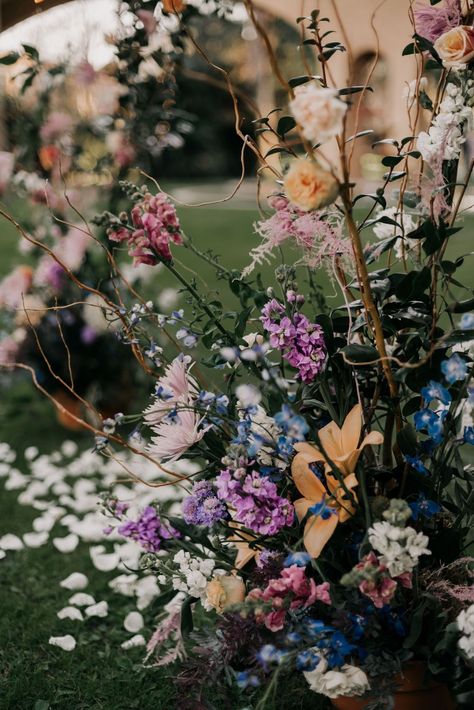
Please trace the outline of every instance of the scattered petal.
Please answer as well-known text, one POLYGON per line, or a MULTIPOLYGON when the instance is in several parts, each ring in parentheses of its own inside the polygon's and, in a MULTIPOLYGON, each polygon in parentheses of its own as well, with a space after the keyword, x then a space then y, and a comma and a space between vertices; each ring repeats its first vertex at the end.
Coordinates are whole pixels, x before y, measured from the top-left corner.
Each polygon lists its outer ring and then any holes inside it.
POLYGON ((57 617, 62 620, 65 619, 83 621, 83 617, 82 613, 78 608, 71 606, 66 606, 57 613, 57 617))
POLYGON ((69 635, 53 637, 49 637, 49 644, 60 648, 68 652, 74 650, 76 646, 76 641, 73 636, 69 635))
POLYGON ((86 616, 91 617, 98 617, 102 618, 108 616, 108 604, 106 601, 102 601, 86 608, 85 611, 86 616))
POLYGON ((21 539, 16 535, 9 533, 0 538, 0 547, 4 550, 20 550, 24 548, 24 545, 21 539))
POLYGON ((27 547, 36 548, 40 547, 48 541, 49 537, 49 533, 45 531, 43 532, 31 532, 23 534, 23 542, 27 547))
POLYGON ((72 596, 69 600, 69 604, 80 607, 85 606, 89 607, 96 603, 94 598, 90 594, 79 592, 72 596))
POLYGON ((146 644, 145 638, 141 634, 137 634, 132 637, 128 640, 122 643, 121 646, 122 649, 127 650, 138 647, 143 646, 146 644))
POLYGON ((79 543, 79 537, 75 534, 70 534, 65 537, 59 538, 53 538, 53 544, 60 552, 64 553, 68 553, 74 551, 79 543))
POLYGON ((144 626, 144 619, 140 612, 132 611, 125 617, 124 622, 124 628, 128 631, 132 633, 140 631, 144 626))
POLYGON ((78 572, 74 572, 60 582, 60 586, 67 589, 72 591, 81 590, 85 589, 89 582, 87 576, 83 574, 78 572))

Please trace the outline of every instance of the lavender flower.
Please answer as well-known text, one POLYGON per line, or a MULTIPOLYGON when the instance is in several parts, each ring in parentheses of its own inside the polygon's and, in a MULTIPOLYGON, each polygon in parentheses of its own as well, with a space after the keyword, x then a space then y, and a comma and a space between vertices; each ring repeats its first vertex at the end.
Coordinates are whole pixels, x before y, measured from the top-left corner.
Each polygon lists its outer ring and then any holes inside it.
POLYGON ((416 7, 414 11, 415 27, 418 34, 431 42, 435 42, 441 35, 453 28, 461 25, 461 13, 459 0, 445 0, 438 6, 421 4, 416 7))
POLYGON ((118 532, 123 536, 137 541, 147 552, 158 552, 161 548, 162 542, 180 536, 179 532, 169 525, 163 523, 160 518, 155 508, 151 506, 147 506, 136 521, 131 520, 124 523, 118 528, 118 532))
POLYGON ((299 378, 306 384, 310 384, 322 370, 326 361, 326 351, 322 328, 317 324, 311 323, 306 316, 298 312, 294 313, 291 318, 284 314, 284 307, 273 298, 262 309, 261 321, 265 329, 270 335, 270 342, 271 346, 283 352, 283 356, 298 372, 299 378))
POLYGON ((182 507, 183 515, 186 523, 194 525, 203 525, 211 528, 215 523, 228 517, 228 513, 225 504, 217 497, 211 484, 206 481, 200 481, 194 485, 191 495, 184 500, 182 507))
POLYGON ((216 482, 219 498, 226 501, 235 508, 235 520, 247 528, 262 535, 273 535, 277 533, 284 527, 293 523, 294 515, 294 509, 289 500, 278 495, 276 484, 256 471, 247 474, 242 468, 235 471, 225 470, 221 472, 216 482))

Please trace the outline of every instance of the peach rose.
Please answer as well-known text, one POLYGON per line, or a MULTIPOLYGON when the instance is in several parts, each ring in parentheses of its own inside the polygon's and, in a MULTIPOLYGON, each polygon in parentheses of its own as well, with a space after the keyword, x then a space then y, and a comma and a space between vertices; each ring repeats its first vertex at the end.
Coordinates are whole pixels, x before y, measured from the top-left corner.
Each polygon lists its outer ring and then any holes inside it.
POLYGON ((446 32, 439 37, 434 43, 434 47, 445 67, 453 67, 469 63, 474 57, 474 27, 462 25, 446 32))
POLYGON ((344 117, 347 110, 347 105, 340 98, 337 90, 318 86, 314 83, 309 83, 295 88, 294 97, 289 106, 295 119, 300 126, 305 138, 313 143, 323 143, 342 131, 344 117))
POLYGON ((228 608, 243 601, 245 597, 245 584, 241 577, 234 575, 228 575, 213 578, 208 584, 206 591, 207 600, 208 604, 221 614, 228 608))
POLYGON ((339 186, 337 181, 332 174, 325 170, 314 161, 303 159, 298 159, 293 161, 284 179, 284 187, 286 195, 293 204, 305 211, 321 208, 330 204, 336 199, 339 190, 339 186))
POLYGON ((169 13, 174 12, 180 12, 184 9, 186 4, 183 0, 162 0, 163 6, 164 11, 169 13))

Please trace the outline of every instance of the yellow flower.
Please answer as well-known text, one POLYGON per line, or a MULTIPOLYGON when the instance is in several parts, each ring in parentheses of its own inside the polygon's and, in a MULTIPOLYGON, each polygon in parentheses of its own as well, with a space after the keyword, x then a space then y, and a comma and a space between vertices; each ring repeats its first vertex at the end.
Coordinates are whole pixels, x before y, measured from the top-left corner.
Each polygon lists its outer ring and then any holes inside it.
POLYGON ((215 609, 218 613, 222 613, 228 608, 243 601, 245 597, 245 584, 241 577, 232 574, 223 576, 216 577, 209 582, 206 589, 206 595, 208 604, 215 609))
POLYGON ((284 187, 286 195, 293 204, 305 211, 322 208, 330 204, 336 199, 339 189, 338 183, 331 173, 325 170, 319 165, 315 161, 303 159, 298 159, 293 161, 284 179, 284 187))
POLYGON ((354 513, 354 503, 357 499, 353 490, 358 484, 354 471, 363 447, 369 444, 382 444, 383 438, 379 432, 372 432, 366 436, 358 447, 362 425, 362 414, 360 405, 356 405, 350 412, 341 429, 333 421, 318 432, 321 447, 326 454, 318 448, 306 443, 295 444, 295 448, 298 452, 292 463, 292 477, 297 488, 303 497, 294 502, 295 510, 299 520, 303 520, 312 506, 321 506, 318 514, 308 516, 304 530, 304 544, 309 553, 314 557, 318 557, 339 523, 346 522, 354 513), (331 466, 326 457, 330 459, 344 477, 344 486, 331 472, 331 466), (318 462, 324 463, 324 471, 319 478, 309 465, 318 462))

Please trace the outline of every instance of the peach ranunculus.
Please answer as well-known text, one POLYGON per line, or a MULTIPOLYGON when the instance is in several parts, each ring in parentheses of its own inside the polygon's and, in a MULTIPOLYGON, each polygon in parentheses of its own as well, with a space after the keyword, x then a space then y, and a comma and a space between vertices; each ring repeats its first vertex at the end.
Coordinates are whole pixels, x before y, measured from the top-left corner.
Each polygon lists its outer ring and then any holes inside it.
POLYGON ((164 11, 169 13, 174 12, 182 12, 186 5, 186 3, 182 0, 162 0, 163 6, 164 11))
POLYGON ((287 197, 293 204, 305 211, 322 208, 332 203, 337 197, 339 190, 338 182, 331 173, 325 170, 313 160, 297 159, 292 162, 289 169, 284 178, 284 189, 287 197))
POLYGON ((289 104, 290 110, 300 127, 305 138, 313 143, 321 144, 340 133, 343 128, 343 121, 348 105, 340 99, 337 90, 318 86, 314 81, 297 87, 294 92, 295 96, 289 104))
POLYGON ((383 436, 378 432, 370 432, 358 446, 361 432, 362 416, 360 405, 356 405, 350 412, 341 429, 333 421, 318 432, 321 447, 324 451, 307 443, 301 443, 294 445, 297 452, 292 464, 292 475, 295 485, 303 497, 293 502, 299 521, 303 520, 307 514, 313 512, 308 518, 304 530, 304 543, 307 550, 313 557, 317 558, 339 524, 347 521, 354 513, 354 502, 357 500, 353 490, 358 484, 354 471, 363 447, 369 444, 382 444, 383 436), (344 484, 331 474, 332 467, 328 459, 337 467, 344 478, 344 484), (324 472, 319 477, 310 466, 316 463, 324 463, 324 472))
POLYGON ((207 603, 221 614, 230 607, 243 601, 246 593, 245 584, 242 578, 232 574, 213 578, 208 584, 206 590, 207 603))
POLYGON ((446 32, 437 39, 434 44, 434 48, 442 61, 444 66, 448 68, 451 67, 464 66, 474 59, 474 28, 470 26, 462 25, 446 32))

